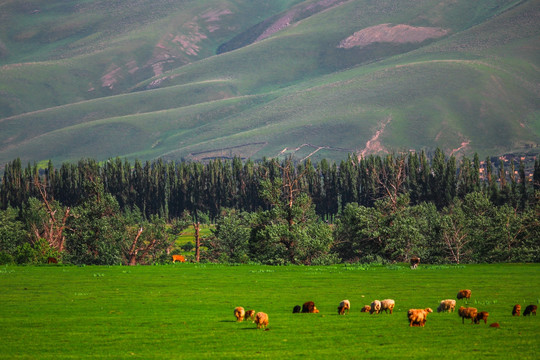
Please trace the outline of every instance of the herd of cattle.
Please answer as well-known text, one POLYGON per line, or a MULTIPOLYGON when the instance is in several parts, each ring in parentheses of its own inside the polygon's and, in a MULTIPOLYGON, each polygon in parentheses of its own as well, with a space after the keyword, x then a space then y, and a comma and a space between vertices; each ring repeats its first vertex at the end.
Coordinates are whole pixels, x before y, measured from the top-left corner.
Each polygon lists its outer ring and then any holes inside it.
MULTIPOLYGON (((252 320, 257 326, 257 328, 264 328, 268 331, 268 315, 263 312, 257 312, 250 310, 245 311, 243 307, 235 307, 234 314, 238 322, 246 320, 252 320)), ((483 320, 486 325, 489 313, 485 311, 479 311, 475 308, 461 306, 458 310, 458 314, 462 319, 462 324, 467 319, 471 319, 471 323, 478 324, 483 320)), ((386 299, 381 301, 375 300, 369 305, 365 305, 360 311, 378 314, 384 312, 392 314, 396 302, 392 299, 386 299)), ((428 314, 434 311, 430 308, 424 309, 410 309, 407 313, 408 320, 411 327, 416 326, 421 327, 425 326, 428 314)), ((308 301, 301 306, 299 305, 294 306, 293 313, 320 313, 313 301, 308 301)), ((452 299, 441 300, 436 312, 453 312, 456 307, 456 300, 452 299)), ((350 309, 351 305, 349 300, 342 300, 337 309, 339 315, 348 314, 350 309)), ((458 292, 456 298, 459 300, 471 298, 471 290, 465 289, 458 292)), ((530 305, 526 307, 522 316, 536 315, 537 309, 537 305, 530 305)), ((520 316, 521 312, 521 305, 517 304, 513 307, 512 316, 520 316)), ((490 327, 499 327, 499 323, 491 323, 490 327)))

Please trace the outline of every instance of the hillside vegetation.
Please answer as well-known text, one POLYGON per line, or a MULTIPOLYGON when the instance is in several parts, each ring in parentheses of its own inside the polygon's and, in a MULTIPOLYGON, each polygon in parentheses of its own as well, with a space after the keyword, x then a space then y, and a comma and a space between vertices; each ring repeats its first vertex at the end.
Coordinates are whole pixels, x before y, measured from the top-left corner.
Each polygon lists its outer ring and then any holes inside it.
POLYGON ((540 138, 539 71, 540 55, 540 1, 481 0, 432 1, 300 0, 259 1, 235 0, 159 0, 73 1, 13 0, 0 3, 0 166, 19 156, 24 161, 72 161, 88 156, 100 160, 118 156, 134 159, 201 160, 218 157, 257 158, 283 156, 340 159, 353 152, 363 155, 388 151, 444 149, 446 155, 495 155, 508 152, 539 151, 540 138))

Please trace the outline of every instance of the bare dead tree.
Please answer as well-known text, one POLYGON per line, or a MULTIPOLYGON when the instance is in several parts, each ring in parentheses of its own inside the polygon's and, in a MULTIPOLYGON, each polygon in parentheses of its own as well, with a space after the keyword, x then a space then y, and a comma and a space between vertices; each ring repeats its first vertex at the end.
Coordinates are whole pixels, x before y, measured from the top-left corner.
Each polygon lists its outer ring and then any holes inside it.
POLYGON ((445 218, 449 220, 445 224, 442 232, 442 236, 445 244, 451 256, 453 261, 457 264, 459 264, 465 252, 466 247, 470 241, 469 234, 466 232, 465 227, 461 221, 455 217, 450 215, 445 218))
POLYGON ((196 262, 198 263, 200 260, 200 222, 197 222, 193 224, 195 231, 195 242, 196 242, 195 246, 195 250, 196 254, 195 253, 196 262))
POLYGON ((39 190, 47 215, 47 220, 38 225, 39 224, 31 224, 33 234, 37 239, 44 238, 50 246, 60 252, 64 251, 65 238, 64 233, 67 221, 70 215, 70 207, 66 207, 62 216, 57 216, 58 209, 54 209, 51 203, 52 199, 49 199, 45 186, 37 177, 33 179, 35 187, 39 190))
POLYGON ((137 264, 137 256, 139 252, 139 251, 144 250, 145 246, 139 246, 138 248, 137 244, 141 235, 143 231, 143 227, 140 227, 128 252, 127 253, 128 265, 133 266, 137 264))
MULTIPOLYGON (((290 211, 293 207, 295 199, 302 190, 301 181, 306 173, 306 169, 299 173, 296 172, 292 164, 292 160, 288 159, 284 166, 278 165, 281 171, 282 175, 282 185, 283 193, 286 198, 287 207, 290 211)), ((293 221, 292 216, 289 216, 287 220, 289 224, 289 226, 293 226, 293 221)))
POLYGON ((406 156, 402 154, 397 157, 390 155, 387 156, 385 163, 383 163, 375 177, 376 180, 379 187, 385 195, 385 197, 389 199, 392 210, 396 211, 398 207, 398 196, 404 192, 404 185, 407 179, 406 166, 406 156))

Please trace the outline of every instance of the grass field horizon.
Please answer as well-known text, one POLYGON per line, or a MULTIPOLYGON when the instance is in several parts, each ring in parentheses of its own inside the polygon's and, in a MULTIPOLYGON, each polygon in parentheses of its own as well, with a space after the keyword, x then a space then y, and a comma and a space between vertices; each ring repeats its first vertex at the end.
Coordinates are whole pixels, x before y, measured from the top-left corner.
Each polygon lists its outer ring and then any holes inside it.
POLYGON ((186 263, 159 266, 113 267, 93 266, 0 266, 0 359, 122 358, 159 359, 217 359, 250 358, 287 359, 420 358, 424 359, 489 358, 534 359, 540 350, 537 339, 540 331, 540 322, 536 316, 511 317, 513 304, 540 304, 540 264, 421 265, 416 271, 403 264, 387 265, 282 266, 203 264, 186 263), (469 320, 463 324, 457 313, 436 313, 440 300, 455 298, 457 291, 464 288, 472 289, 472 299, 458 302, 490 313, 488 324, 471 325, 469 320), (252 322, 236 322, 232 312, 237 305, 269 314, 269 331, 258 330, 252 322), (390 297, 397 302, 393 315, 360 313, 361 306, 390 297), (406 315, 408 308, 434 308, 424 328, 409 327, 406 315), (292 314, 292 307, 313 300, 320 314, 292 314), (343 298, 352 301, 350 314, 342 316, 337 315, 337 306, 343 298), (499 329, 488 327, 493 321, 501 324, 499 329))

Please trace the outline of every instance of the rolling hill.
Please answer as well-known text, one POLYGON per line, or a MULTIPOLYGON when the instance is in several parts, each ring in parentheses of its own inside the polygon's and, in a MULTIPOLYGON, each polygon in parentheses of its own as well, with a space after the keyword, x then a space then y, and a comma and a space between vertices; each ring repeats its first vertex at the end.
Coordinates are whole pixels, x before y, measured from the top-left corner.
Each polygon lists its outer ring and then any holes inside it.
POLYGON ((89 157, 101 160, 118 156, 130 159, 204 160, 209 158, 238 156, 251 159, 292 155, 299 159, 341 159, 353 152, 360 156, 373 153, 441 148, 448 154, 467 155, 477 152, 482 156, 516 152, 540 152, 540 25, 540 1, 466 0, 377 1, 359 0, 281 0, 277 1, 219 0, 80 0, 76 1, 10 0, 0 3, 0 165, 17 157, 30 162, 52 159, 55 163, 89 157))

